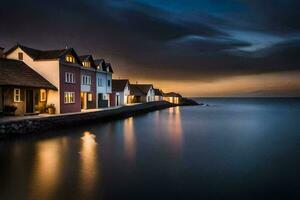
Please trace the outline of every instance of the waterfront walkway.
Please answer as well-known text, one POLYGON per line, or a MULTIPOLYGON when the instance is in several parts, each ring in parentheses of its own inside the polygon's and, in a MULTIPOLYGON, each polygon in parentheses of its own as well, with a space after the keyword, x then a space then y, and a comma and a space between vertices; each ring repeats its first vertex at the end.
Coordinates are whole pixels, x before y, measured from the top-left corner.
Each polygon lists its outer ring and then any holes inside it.
POLYGON ((1 119, 0 124, 0 138, 10 137, 17 135, 25 135, 31 133, 41 134, 44 130, 45 131, 52 129, 60 129, 69 126, 74 126, 74 124, 95 123, 102 122, 117 119, 129 117, 140 114, 175 106, 175 105, 165 101, 159 101, 155 102, 152 102, 132 105, 128 106, 114 107, 102 109, 98 109, 86 110, 82 112, 63 114, 51 115, 43 114, 31 116, 9 117, 5 117, 1 119))

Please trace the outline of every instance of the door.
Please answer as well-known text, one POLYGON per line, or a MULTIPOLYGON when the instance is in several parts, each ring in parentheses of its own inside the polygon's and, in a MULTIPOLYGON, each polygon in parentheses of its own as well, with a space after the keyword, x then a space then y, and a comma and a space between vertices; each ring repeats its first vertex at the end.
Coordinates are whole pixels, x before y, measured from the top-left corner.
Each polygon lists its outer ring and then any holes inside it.
POLYGON ((34 111, 33 95, 33 90, 26 90, 26 113, 33 113, 34 111))
POLYGON ((101 108, 102 107, 103 95, 102 93, 98 93, 98 108, 101 108))
POLYGON ((120 96, 118 95, 116 95, 116 106, 120 106, 120 96))

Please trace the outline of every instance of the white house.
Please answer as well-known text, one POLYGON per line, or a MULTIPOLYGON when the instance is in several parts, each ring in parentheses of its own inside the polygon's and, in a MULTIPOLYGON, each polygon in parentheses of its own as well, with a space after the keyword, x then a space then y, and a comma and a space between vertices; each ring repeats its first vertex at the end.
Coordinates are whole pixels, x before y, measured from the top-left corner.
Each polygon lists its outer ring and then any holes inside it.
POLYGON ((129 86, 130 84, 128 79, 118 80, 119 79, 116 79, 112 80, 112 89, 114 101, 113 105, 116 106, 125 105, 129 103, 128 99, 130 95, 130 90, 129 86))
POLYGON ((130 92, 129 103, 142 103, 155 101, 155 94, 154 89, 152 84, 130 84, 130 92))
POLYGON ((112 75, 113 71, 110 63, 105 63, 104 59, 98 59, 100 60, 95 60, 96 68, 97 66, 96 75, 96 100, 97 108, 110 107, 112 103, 111 104, 112 86, 112 75))

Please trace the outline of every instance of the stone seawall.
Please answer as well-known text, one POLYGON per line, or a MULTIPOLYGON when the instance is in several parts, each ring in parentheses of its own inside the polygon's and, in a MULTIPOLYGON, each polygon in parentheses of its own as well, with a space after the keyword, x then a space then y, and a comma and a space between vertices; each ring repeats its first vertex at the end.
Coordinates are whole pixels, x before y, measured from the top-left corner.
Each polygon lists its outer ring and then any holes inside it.
POLYGON ((115 109, 105 110, 92 112, 72 113, 74 114, 57 115, 46 117, 28 119, 16 120, 0 123, 0 139, 11 137, 19 136, 29 134, 38 134, 42 133, 47 130, 64 128, 70 126, 76 126, 88 123, 101 122, 133 116, 135 115, 163 109, 174 106, 173 104, 166 102, 162 101, 160 102, 153 102, 135 105, 130 106, 126 106, 115 109))

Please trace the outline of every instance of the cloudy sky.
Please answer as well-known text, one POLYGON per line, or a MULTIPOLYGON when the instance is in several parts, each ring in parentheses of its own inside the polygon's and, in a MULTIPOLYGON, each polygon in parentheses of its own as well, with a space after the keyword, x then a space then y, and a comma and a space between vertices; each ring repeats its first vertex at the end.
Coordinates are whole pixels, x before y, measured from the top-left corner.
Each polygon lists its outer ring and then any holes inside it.
POLYGON ((129 78, 133 82, 145 83, 150 82, 166 91, 176 91, 188 96, 300 96, 300 0, 294 0, 127 0, 42 0, 9 0, 1 3, 0 10, 1 23, 0 28, 0 46, 8 48, 18 42, 35 48, 48 49, 63 48, 67 45, 76 49, 79 54, 93 54, 95 58, 103 58, 112 63, 115 73, 115 78, 129 78))

